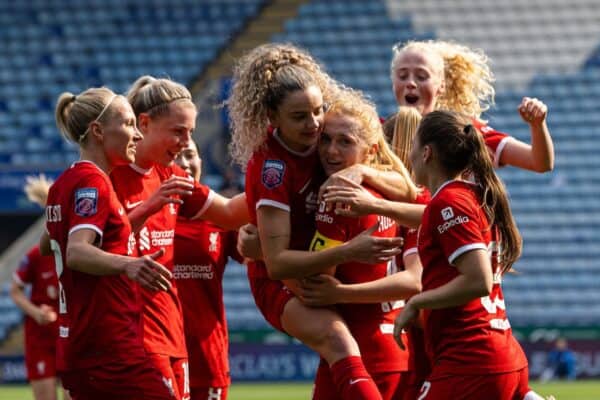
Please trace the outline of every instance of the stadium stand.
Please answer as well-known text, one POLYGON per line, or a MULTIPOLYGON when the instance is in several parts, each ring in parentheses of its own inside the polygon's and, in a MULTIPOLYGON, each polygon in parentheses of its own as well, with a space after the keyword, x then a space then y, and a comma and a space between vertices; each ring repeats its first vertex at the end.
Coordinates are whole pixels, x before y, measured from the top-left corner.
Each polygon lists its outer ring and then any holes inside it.
POLYGON ((76 158, 75 148, 60 138, 55 127, 53 115, 54 101, 58 94, 65 90, 77 92, 88 86, 108 85, 117 91, 122 91, 141 74, 168 76, 175 80, 189 84, 247 20, 257 13, 264 2, 260 0, 204 0, 200 3, 192 0, 156 1, 132 0, 124 3, 119 0, 68 1, 64 0, 45 1, 36 0, 29 2, 0 1, 0 39, 3 43, 0 61, 0 167, 10 166, 47 169, 51 166, 62 166, 76 158))

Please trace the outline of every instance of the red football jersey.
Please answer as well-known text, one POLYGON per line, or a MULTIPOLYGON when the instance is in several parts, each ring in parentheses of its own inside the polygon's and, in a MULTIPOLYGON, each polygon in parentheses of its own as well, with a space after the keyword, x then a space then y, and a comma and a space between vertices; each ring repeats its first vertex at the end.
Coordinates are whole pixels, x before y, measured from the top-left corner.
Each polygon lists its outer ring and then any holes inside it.
POLYGON ((106 252, 122 255, 132 255, 135 251, 135 243, 128 218, 112 187, 109 177, 94 164, 86 160, 75 163, 61 175, 49 190, 46 211, 46 224, 55 258, 57 274, 59 278, 59 337, 57 343, 57 369, 61 371, 87 368, 107 363, 120 362, 125 364, 142 362, 145 358, 141 331, 139 286, 123 274, 106 276, 97 276, 74 270, 64 264, 68 238, 71 233, 81 229, 91 229, 97 233, 97 246, 106 252))
MULTIPOLYGON (((178 358, 187 357, 184 334, 182 312, 176 283, 172 284, 170 291, 152 291, 142 288, 144 332, 144 342, 146 350, 150 353, 156 353, 178 358)), ((172 271, 173 267, 175 227, 178 215, 190 218, 200 214, 210 206, 213 192, 207 187, 190 178, 190 182, 195 185, 192 195, 181 197, 183 204, 170 203, 163 206, 161 210, 148 217, 136 236, 141 255, 152 254, 164 247, 165 253, 156 260, 172 271)), ((156 165, 147 171, 133 164, 115 168, 111 174, 116 193, 128 212, 152 196, 160 187, 162 182, 174 175, 188 177, 184 170, 175 165, 168 167, 156 165)))
POLYGON ((237 234, 233 231, 227 231, 207 221, 178 218, 175 234, 175 265, 173 273, 176 280, 183 311, 185 335, 189 358, 190 386, 195 387, 225 387, 230 385, 230 376, 228 358, 228 335, 224 304, 222 283, 224 271, 229 257, 242 261, 236 250, 237 234))
MULTIPOLYGON (((30 301, 37 306, 44 304, 52 307, 58 314, 58 280, 55 267, 54 258, 51 256, 42 256, 38 246, 34 246, 22 260, 18 268, 12 277, 20 286, 31 285, 30 301)), ((25 318, 25 351, 28 352, 37 347, 41 347, 55 351, 56 341, 58 333, 58 321, 44 325, 40 325, 33 319, 26 315, 25 318)))
MULTIPOLYGON (((395 319, 404 305, 404 301, 392 301, 373 304, 339 304, 337 308, 359 345, 364 364, 370 373, 404 371, 408 370, 408 353, 400 349, 393 337, 393 328, 395 319)), ((395 237, 397 233, 397 225, 393 219, 373 214, 357 218, 352 218, 336 215, 333 210, 327 211, 322 201, 315 216, 317 230, 311 245, 313 251, 336 246, 350 240, 379 221, 379 228, 372 236, 385 237, 395 237)), ((372 265, 356 262, 337 265, 336 276, 343 283, 352 284, 373 281, 398 272, 396 262, 391 262, 372 265)), ((372 189, 367 188, 375 197, 382 198, 379 194, 372 189)))
POLYGON ((460 255, 475 249, 484 249, 490 254, 494 276, 494 283, 491 295, 472 300, 461 306, 424 311, 426 348, 432 361, 433 370, 430 379, 435 379, 446 375, 469 374, 484 374, 515 371, 527 366, 527 360, 520 346, 513 336, 505 310, 505 304, 501 288, 501 273, 497 261, 497 230, 490 226, 487 218, 480 206, 480 198, 476 185, 463 181, 450 181, 443 184, 434 195, 425 211, 419 233, 418 248, 423 268, 423 290, 430 290, 450 282, 459 274, 453 263, 460 255))
MULTIPOLYGON (((276 131, 268 137, 263 148, 254 154, 248 163, 245 188, 251 223, 257 224, 256 210, 261 206, 272 206, 290 212, 291 234, 289 249, 300 250, 307 250, 314 233, 314 214, 317 204, 318 189, 322 181, 318 156, 314 148, 304 153, 298 153, 288 148, 277 135, 276 131)), ((248 277, 268 277, 264 262, 250 262, 248 266, 248 277)))
POLYGON ((494 165, 496 168, 500 166, 500 160, 501 154, 508 141, 513 139, 511 136, 505 133, 496 130, 485 123, 479 120, 473 120, 473 125, 480 131, 483 136, 486 146, 487 146, 493 161, 494 165))

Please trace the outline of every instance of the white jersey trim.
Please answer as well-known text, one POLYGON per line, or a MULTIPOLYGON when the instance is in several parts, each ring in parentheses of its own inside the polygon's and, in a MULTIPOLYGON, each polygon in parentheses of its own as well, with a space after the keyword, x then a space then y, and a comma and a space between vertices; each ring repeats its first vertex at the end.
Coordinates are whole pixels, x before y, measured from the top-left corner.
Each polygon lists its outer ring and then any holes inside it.
POLYGON ((403 252, 403 257, 406 256, 413 254, 418 254, 418 249, 417 247, 413 247, 408 249, 403 252))
POLYGON ((481 249, 486 251, 487 252, 488 247, 483 243, 473 243, 465 245, 464 245, 455 250, 448 258, 449 263, 451 264, 461 255, 469 251, 477 249, 481 249))
POLYGON ((144 175, 149 175, 152 171, 154 167, 148 168, 150 169, 145 169, 133 163, 131 163, 129 164, 130 168, 131 168, 138 173, 144 175))
POLYGON ((102 229, 98 228, 96 225, 88 224, 78 224, 80 225, 76 225, 69 230, 69 235, 73 234, 75 232, 79 231, 83 229, 90 229, 97 233, 100 237, 100 243, 102 243, 102 229))
POLYGON ((498 145, 494 154, 493 160, 493 164, 495 168, 498 168, 502 166, 500 166, 500 162, 501 154, 508 142, 513 139, 511 136, 507 136, 501 140, 498 145))
POLYGON ((272 200, 266 199, 262 199, 257 202, 256 206, 256 210, 262 206, 268 206, 273 207, 289 212, 291 212, 291 208, 289 205, 279 202, 272 200))
POLYGON ((211 189, 210 189, 206 200, 204 204, 197 214, 193 217, 191 218, 194 219, 199 218, 210 206, 213 202, 215 198, 215 192, 211 189))
POLYGON ((21 287, 25 287, 26 285, 19 276, 16 271, 14 273, 13 271, 13 276, 12 276, 15 283, 21 287))

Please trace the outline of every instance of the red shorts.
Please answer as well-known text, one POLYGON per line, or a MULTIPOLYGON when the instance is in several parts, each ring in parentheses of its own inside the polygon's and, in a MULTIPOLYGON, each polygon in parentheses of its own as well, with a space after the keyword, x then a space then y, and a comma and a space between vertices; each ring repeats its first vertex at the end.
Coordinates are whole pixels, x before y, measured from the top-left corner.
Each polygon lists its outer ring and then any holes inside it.
MULTIPOLYGON (((371 373, 372 378, 384 400, 400 400, 403 398, 404 388, 406 381, 406 372, 380 372, 378 373, 371 373)), ((343 400, 338 393, 331 374, 330 369, 326 361, 321 359, 316 375, 313 390, 312 400, 343 400)))
POLYGON ((31 347, 26 349, 25 354, 25 361, 27 372, 28 380, 33 381, 56 376, 56 355, 54 347, 48 348, 31 347))
POLYGON ((227 400, 228 387, 192 387, 190 400, 227 400))
POLYGON ((166 355, 156 354, 149 354, 149 357, 154 367, 158 370, 161 375, 163 380, 168 384, 175 394, 175 399, 188 399, 190 395, 189 378, 189 364, 187 358, 174 358, 166 355))
POLYGON ((407 400, 413 400, 417 399, 421 391, 423 383, 427 379, 419 376, 413 371, 408 371, 404 374, 406 374, 406 379, 404 389, 404 393, 402 399, 407 400))
POLYGON ((460 400, 482 399, 491 400, 522 400, 529 390, 528 383, 528 368, 524 368, 519 371, 487 375, 468 375, 454 376, 432 381, 425 381, 416 400, 443 400, 447 399, 460 400))
POLYGON ((64 388, 68 390, 73 400, 142 400, 146 399, 159 400, 173 400, 174 398, 160 374, 148 361, 132 365, 116 364, 103 365, 87 369, 69 371, 60 374, 64 388))
POLYGON ((257 307, 263 315, 266 320, 275 328, 282 332, 286 333, 281 324, 281 319, 285 306, 289 300, 296 296, 280 281, 275 281, 267 278, 253 277, 249 277, 250 287, 257 307))

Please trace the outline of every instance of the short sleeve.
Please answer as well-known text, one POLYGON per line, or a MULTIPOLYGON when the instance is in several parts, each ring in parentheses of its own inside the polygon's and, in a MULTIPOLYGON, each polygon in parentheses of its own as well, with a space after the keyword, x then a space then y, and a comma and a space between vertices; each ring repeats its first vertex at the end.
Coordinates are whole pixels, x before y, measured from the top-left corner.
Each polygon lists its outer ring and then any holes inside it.
POLYGON ((269 206, 281 209, 285 211, 291 212, 291 204, 292 172, 287 164, 284 160, 276 158, 266 158, 252 164, 252 170, 248 170, 251 174, 249 182, 252 182, 252 190, 256 191, 256 209, 262 206, 269 206))
POLYGON ((25 284, 32 283, 34 280, 36 271, 35 270, 40 261, 41 255, 39 250, 37 246, 35 246, 22 258, 16 271, 15 272, 13 277, 17 283, 24 286, 25 284))
POLYGON ((183 203, 179 210, 178 215, 188 218, 200 217, 210 206, 214 198, 214 192, 207 186, 202 184, 191 177, 182 169, 178 165, 173 165, 170 172, 174 175, 187 178, 194 186, 191 196, 182 196, 183 203))
POLYGON ((110 214, 111 200, 111 192, 112 188, 109 184, 106 178, 100 175, 87 175, 76 184, 72 196, 73 196, 70 209, 68 210, 69 216, 68 220, 69 222, 69 234, 82 229, 92 229, 102 238, 104 230, 110 214))
POLYGON ((441 248, 449 263, 453 264, 456 259, 461 255, 469 251, 477 249, 482 249, 487 250, 487 246, 484 238, 482 234, 482 227, 480 225, 479 206, 472 201, 469 197, 456 197, 452 198, 446 194, 445 196, 438 196, 434 204, 432 201, 430 216, 435 233, 438 237, 441 248))
POLYGON ((496 168, 500 166, 500 160, 502 152, 509 141, 513 139, 511 136, 503 132, 498 131, 491 127, 480 122, 476 126, 481 133, 492 158, 493 163, 496 168))

